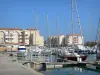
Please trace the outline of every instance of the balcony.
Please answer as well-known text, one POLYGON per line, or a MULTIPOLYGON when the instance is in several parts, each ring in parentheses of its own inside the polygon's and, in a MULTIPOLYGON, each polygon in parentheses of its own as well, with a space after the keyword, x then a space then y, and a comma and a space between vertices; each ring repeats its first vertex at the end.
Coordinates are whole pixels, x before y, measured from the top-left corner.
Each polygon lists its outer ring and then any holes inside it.
POLYGON ((28 34, 25 34, 25 36, 28 36, 28 34))
POLYGON ((13 38, 5 38, 5 40, 13 40, 13 38))
POLYGON ((19 40, 22 40, 22 38, 19 38, 19 40))
POLYGON ((19 37, 17 38, 21 38, 22 40, 22 36, 21 36, 19 37))
POLYGON ((18 37, 21 37, 23 35, 18 35, 18 37))
POLYGON ((11 37, 15 35, 13 35, 5 35, 5 37, 11 37))
POLYGON ((12 37, 14 35, 11 34, 10 36, 12 37))
POLYGON ((5 36, 9 36, 7 33, 5 36))

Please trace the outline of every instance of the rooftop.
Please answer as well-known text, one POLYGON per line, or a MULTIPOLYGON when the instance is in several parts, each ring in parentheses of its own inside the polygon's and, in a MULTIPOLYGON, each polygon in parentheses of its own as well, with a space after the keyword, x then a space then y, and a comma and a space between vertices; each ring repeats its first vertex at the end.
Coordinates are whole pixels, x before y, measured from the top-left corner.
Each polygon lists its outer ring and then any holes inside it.
POLYGON ((29 29, 25 29, 28 30, 39 30, 36 28, 27 28, 29 29))
POLYGON ((48 36, 51 37, 56 37, 65 36, 63 35, 58 35, 54 36, 48 36))
POLYGON ((82 36, 79 34, 69 34, 66 36, 82 36))
POLYGON ((9 43, 11 42, 6 42, 6 44, 12 44, 17 45, 21 44, 25 45, 26 43, 21 42, 17 43, 12 43, 14 42, 9 43))
POLYGON ((20 28, 0 28, 0 30, 23 30, 20 28))
MULTIPOLYGON (((0 30, 22 30, 24 29, 18 28, 0 28, 0 30)), ((28 30, 39 30, 36 28, 27 28, 29 29, 25 29, 28 30)))

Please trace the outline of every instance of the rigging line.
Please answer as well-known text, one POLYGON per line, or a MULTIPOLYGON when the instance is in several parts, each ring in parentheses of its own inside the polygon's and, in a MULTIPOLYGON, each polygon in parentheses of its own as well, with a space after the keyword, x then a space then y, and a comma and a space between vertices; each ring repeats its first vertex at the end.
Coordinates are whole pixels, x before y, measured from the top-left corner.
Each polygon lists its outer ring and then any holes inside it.
POLYGON ((78 23, 80 30, 81 38, 83 41, 82 42, 84 46, 84 39, 82 37, 83 33, 82 32, 82 28, 80 22, 80 17, 78 12, 78 8, 77 5, 76 0, 75 1, 76 9, 78 21, 78 23))

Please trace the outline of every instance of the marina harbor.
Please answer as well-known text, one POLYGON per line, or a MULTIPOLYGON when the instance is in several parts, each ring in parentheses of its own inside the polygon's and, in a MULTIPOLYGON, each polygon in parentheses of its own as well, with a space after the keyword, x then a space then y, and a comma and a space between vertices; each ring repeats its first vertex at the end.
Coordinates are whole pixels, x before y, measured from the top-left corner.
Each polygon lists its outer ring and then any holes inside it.
MULTIPOLYGON (((4 59, 3 60, 3 61, 0 62, 0 63, 2 66, 3 68, 3 65, 1 64, 9 65, 9 66, 6 66, 5 70, 1 72, 0 73, 1 75, 2 73, 3 72, 5 72, 5 74, 6 75, 14 74, 18 71, 19 71, 19 69, 17 70, 18 65, 20 68, 21 73, 19 72, 19 75, 24 74, 35 75, 44 75, 41 73, 35 72, 37 71, 41 71, 39 72, 52 69, 60 69, 62 68, 73 67, 71 66, 75 67, 76 66, 77 67, 84 68, 88 70, 96 72, 100 72, 99 70, 100 68, 100 61, 96 61, 96 59, 92 60, 91 57, 92 59, 91 55, 88 60, 84 61, 74 61, 68 60, 61 62, 62 61, 58 62, 54 60, 50 61, 47 62, 42 60, 42 61, 35 60, 37 59, 39 58, 37 57, 36 56, 34 60, 34 56, 33 55, 33 59, 30 61, 23 59, 24 57, 9 56, 11 55, 8 53, 0 53, 0 60, 4 59), (89 69, 89 65, 90 67, 91 65, 94 66, 96 66, 96 69, 91 68, 91 66, 89 69), (12 70, 8 70, 7 68, 13 68, 15 71, 12 72, 12 70), (15 68, 14 64, 15 65, 17 66, 15 68), (10 66, 11 64, 12 65, 14 66, 10 66), (20 59, 21 60, 18 59, 19 57, 20 59), (8 71, 10 73, 8 74, 8 71), (4 62, 6 63, 3 63, 4 62), (32 71, 32 74, 31 73, 32 71), (7 72, 7 74, 6 73, 7 72)), ((49 59, 51 59, 51 58, 50 56, 49 59)), ((55 57, 52 58, 53 60, 54 58, 55 57)), ((46 59, 45 57, 44 59, 46 59)))
POLYGON ((48 0, 0 0, 0 75, 100 75, 100 12, 100 0, 48 0))

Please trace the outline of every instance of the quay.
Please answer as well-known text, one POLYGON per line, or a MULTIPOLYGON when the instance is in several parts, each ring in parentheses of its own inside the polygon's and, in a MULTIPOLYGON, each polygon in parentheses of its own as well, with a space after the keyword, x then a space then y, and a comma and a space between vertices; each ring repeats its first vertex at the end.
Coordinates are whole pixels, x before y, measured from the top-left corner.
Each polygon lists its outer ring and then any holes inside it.
MULTIPOLYGON (((23 75, 21 74, 28 75, 44 75, 36 71, 44 71, 48 69, 57 68, 63 68, 73 66, 86 68, 86 66, 91 65, 93 65, 97 67, 98 68, 100 68, 100 61, 80 61, 82 62, 76 61, 66 60, 66 62, 44 62, 40 61, 42 62, 36 61, 30 61, 32 62, 28 61, 23 61, 19 63, 17 59, 16 60, 14 56, 10 58, 9 55, 5 55, 1 54, 0 57, 0 75, 2 75, 4 72, 4 75, 23 75), (15 73, 19 72, 18 73, 18 74, 15 73)), ((94 69, 87 68, 87 69, 92 70, 94 69)))
POLYGON ((23 65, 27 64, 28 65, 29 65, 36 70, 40 70, 45 71, 47 69, 58 68, 62 68, 67 67, 71 65, 71 66, 84 67, 89 66, 87 65, 92 65, 98 67, 96 68, 100 68, 100 61, 83 61, 81 62, 68 60, 65 62, 33 62, 35 61, 31 62, 24 62, 23 65))
POLYGON ((43 74, 36 71, 35 70, 28 67, 24 67, 26 66, 20 64, 16 62, 12 62, 12 60, 7 57, 7 56, 0 54, 0 75, 43 75, 43 74))

